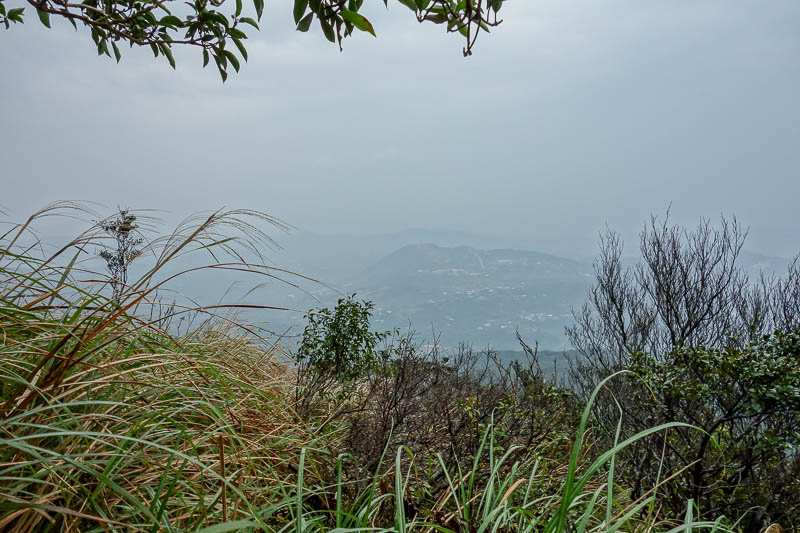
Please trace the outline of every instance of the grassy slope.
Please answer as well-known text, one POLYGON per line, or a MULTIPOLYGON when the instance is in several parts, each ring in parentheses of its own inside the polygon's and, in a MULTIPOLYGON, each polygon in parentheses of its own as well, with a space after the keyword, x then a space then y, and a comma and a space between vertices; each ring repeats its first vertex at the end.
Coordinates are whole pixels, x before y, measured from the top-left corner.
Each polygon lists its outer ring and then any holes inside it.
MULTIPOLYGON (((691 504, 685 517, 654 518, 658 507, 654 491, 638 502, 627 501, 624 488, 613 485, 613 449, 589 465, 581 461, 590 410, 584 414, 571 456, 545 462, 532 451, 511 465, 507 450, 495 449, 491 428, 487 428, 482 453, 455 470, 414 460, 412 450, 400 449, 391 468, 362 481, 348 477, 347 457, 336 458, 324 451, 337 449, 336 432, 318 433, 294 414, 291 370, 280 363, 277 349, 218 309, 171 308, 171 319, 188 312, 202 313, 207 319, 190 334, 171 336, 155 292, 169 277, 168 262, 191 249, 226 251, 233 259, 226 263, 217 252, 215 268, 240 268, 261 276, 271 274, 267 267, 245 258, 237 244, 257 244, 266 238, 250 221, 275 222, 257 213, 233 212, 190 221, 153 248, 154 267, 124 289, 117 302, 106 297, 100 275, 85 269, 80 257, 101 234, 96 227, 52 255, 24 242, 28 225, 12 226, 0 244, 0 531, 133 531, 237 530, 302 531, 383 529, 405 533, 411 529, 497 531, 616 531, 683 530, 717 525, 694 522, 691 504), (430 504, 423 514, 407 514, 405 502, 410 490, 435 469, 442 468, 448 483, 442 493, 426 495, 430 504), (225 241, 226 232, 240 233, 241 241, 225 241), (546 482, 554 471, 560 476, 556 483, 546 482)), ((29 220, 77 207, 63 204, 41 212, 29 220)))

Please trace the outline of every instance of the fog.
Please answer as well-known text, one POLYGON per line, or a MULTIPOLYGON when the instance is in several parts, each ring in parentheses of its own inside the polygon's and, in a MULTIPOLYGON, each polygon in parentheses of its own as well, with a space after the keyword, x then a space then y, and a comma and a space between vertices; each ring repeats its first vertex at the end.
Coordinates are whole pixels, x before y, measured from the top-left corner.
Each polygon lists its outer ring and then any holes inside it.
POLYGON ((651 213, 662 213, 671 205, 674 221, 692 225, 700 218, 734 214, 751 229, 747 249, 786 258, 800 251, 800 221, 796 214, 800 144, 800 5, 795 1, 509 1, 503 9, 504 23, 477 43, 473 57, 461 57, 461 39, 434 25, 419 25, 403 5, 373 1, 367 12, 379 35, 355 34, 341 52, 318 32, 294 32, 289 2, 268 2, 261 31, 251 33, 249 62, 223 85, 213 68, 202 69, 199 51, 178 51, 176 72, 148 51, 124 50, 121 64, 96 55, 89 35, 60 20, 48 31, 29 12, 24 25, 1 32, 0 85, 1 207, 17 220, 52 200, 75 199, 100 202, 108 212, 119 206, 162 209, 167 220, 223 206, 263 210, 305 231, 327 234, 385 233, 414 228, 470 232, 553 253, 589 256, 595 249, 597 232, 607 224, 631 236, 651 213))

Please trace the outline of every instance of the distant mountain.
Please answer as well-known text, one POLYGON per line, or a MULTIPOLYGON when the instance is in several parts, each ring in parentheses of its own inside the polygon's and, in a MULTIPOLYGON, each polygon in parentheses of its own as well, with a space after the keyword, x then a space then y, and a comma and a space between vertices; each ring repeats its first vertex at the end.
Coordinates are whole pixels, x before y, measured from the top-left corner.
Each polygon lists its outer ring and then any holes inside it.
POLYGON ((592 268, 586 264, 539 252, 515 250, 481 250, 467 246, 445 247, 433 244, 419 244, 404 247, 382 258, 346 287, 348 293, 356 292, 359 296, 376 303, 374 322, 377 328, 399 326, 411 323, 417 330, 440 332, 444 344, 467 342, 479 347, 488 345, 500 349, 516 348, 515 332, 517 328, 529 342, 538 341, 544 348, 563 349, 565 345, 563 330, 571 319, 570 309, 583 303, 592 268))
MULTIPOLYGON (((518 249, 489 237, 446 231, 410 230, 392 234, 327 236, 307 233, 295 234, 283 244, 284 248, 271 254, 278 266, 301 273, 325 283, 312 282, 286 274, 280 276, 298 285, 292 286, 269 278, 244 280, 235 273, 207 272, 178 281, 172 285, 181 293, 191 295, 204 303, 245 300, 250 303, 292 308, 300 312, 255 312, 248 317, 281 334, 289 328, 297 335, 302 331, 303 312, 311 308, 332 307, 341 296, 356 293, 358 298, 372 301, 375 306, 373 324, 376 329, 404 328, 410 325, 425 337, 437 334, 444 346, 467 342, 480 349, 488 346, 501 350, 518 349, 515 337, 516 329, 528 343, 538 342, 544 350, 568 350, 563 328, 571 323, 571 309, 583 304, 593 275, 591 261, 579 261, 541 252, 518 249), (262 281, 267 282, 256 291, 249 292, 253 285, 262 281)), ((760 271, 784 273, 788 260, 743 251, 739 264, 753 277, 760 271)), ((626 263, 633 264, 638 259, 632 256, 626 263)))
POLYGON ((510 245, 501 238, 456 231, 417 229, 413 228, 393 233, 360 235, 328 235, 305 232, 299 232, 283 236, 277 240, 283 248, 275 257, 280 257, 282 266, 288 266, 329 283, 337 283, 349 280, 369 266, 391 253, 406 246, 430 242, 434 242, 442 246, 469 246, 484 249, 510 245))
MULTIPOLYGON (((587 272, 586 265, 564 258, 538 252, 507 249, 484 251, 469 246, 445 247, 430 243, 406 246, 388 255, 369 268, 365 273, 367 280, 380 283, 390 281, 396 282, 405 281, 417 284, 420 279, 433 276, 438 284, 463 284, 462 276, 476 281, 482 277, 490 277, 494 280, 504 280, 514 281, 532 276, 538 279, 571 279, 587 272)), ((484 281, 477 284, 484 285, 484 281)))

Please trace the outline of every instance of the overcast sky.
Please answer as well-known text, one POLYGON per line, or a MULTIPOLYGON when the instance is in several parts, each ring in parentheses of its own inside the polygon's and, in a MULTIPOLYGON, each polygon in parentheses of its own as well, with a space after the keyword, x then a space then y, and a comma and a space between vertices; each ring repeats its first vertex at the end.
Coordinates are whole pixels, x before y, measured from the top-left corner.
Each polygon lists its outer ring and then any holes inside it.
POLYGON ((213 68, 202 69, 199 51, 177 52, 177 72, 145 51, 125 51, 121 64, 96 55, 88 33, 59 20, 48 31, 28 12, 25 25, 0 32, 0 183, 0 204, 18 220, 49 201, 71 199, 163 209, 179 214, 228 206, 264 210, 304 230, 329 233, 389 232, 411 227, 453 229, 584 247, 605 223, 625 231, 639 228, 650 212, 663 212, 671 202, 676 221, 692 225, 699 217, 733 213, 752 228, 748 249, 785 257, 800 251, 800 178, 800 3, 796 0, 604 0, 509 0, 503 10, 504 24, 478 41, 473 58, 461 57, 462 40, 435 25, 418 25, 404 6, 372 0, 366 12, 378 32, 378 39, 362 33, 347 41, 342 54, 318 32, 294 33, 289 1, 268 0, 262 32, 251 32, 249 63, 223 86, 213 68))

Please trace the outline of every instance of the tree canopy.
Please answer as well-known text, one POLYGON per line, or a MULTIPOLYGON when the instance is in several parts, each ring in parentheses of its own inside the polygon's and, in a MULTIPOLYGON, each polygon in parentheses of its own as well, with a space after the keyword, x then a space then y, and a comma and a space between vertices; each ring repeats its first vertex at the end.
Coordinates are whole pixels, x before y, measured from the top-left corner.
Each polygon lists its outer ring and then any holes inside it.
MULTIPOLYGON (((264 0, 252 0, 252 13, 247 13, 241 0, 121 0, 26 0, 28 7, 10 7, 14 0, 0 0, 0 23, 8 29, 14 24, 23 22, 30 6, 42 24, 50 29, 51 19, 64 18, 76 28, 88 28, 99 54, 121 59, 121 46, 149 46, 155 57, 163 56, 174 69, 173 46, 197 47, 202 51, 203 67, 213 60, 224 82, 231 68, 239 72, 242 59, 247 62, 248 54, 244 42, 248 37, 246 31, 258 30, 264 7, 264 0)), ((447 32, 458 32, 465 41, 462 54, 469 56, 479 35, 502 23, 497 14, 505 0, 396 0, 412 11, 418 21, 445 25, 447 32)), ((363 0, 294 0, 293 15, 297 30, 307 33, 315 21, 326 38, 341 48, 343 40, 352 34, 355 29, 377 35, 373 25, 361 12, 363 0)), ((383 0, 387 8, 389 0, 383 0)))

